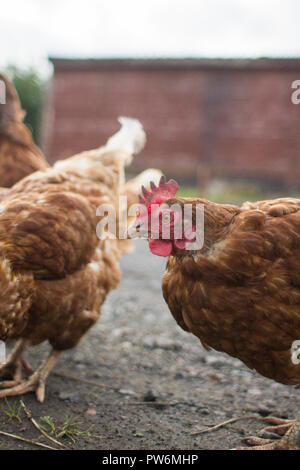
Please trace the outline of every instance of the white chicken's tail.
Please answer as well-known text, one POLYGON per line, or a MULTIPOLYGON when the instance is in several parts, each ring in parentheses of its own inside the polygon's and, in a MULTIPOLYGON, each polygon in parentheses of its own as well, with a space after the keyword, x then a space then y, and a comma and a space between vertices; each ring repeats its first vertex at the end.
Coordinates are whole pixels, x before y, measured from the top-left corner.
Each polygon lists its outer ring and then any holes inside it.
POLYGON ((144 148, 146 141, 146 135, 142 125, 139 120, 127 117, 119 117, 118 120, 121 125, 121 129, 116 133, 108 139, 106 144, 103 148, 104 151, 121 151, 127 154, 124 164, 128 165, 132 162, 133 156, 138 153, 144 148))
POLYGON ((110 185, 117 185, 122 186, 125 182, 124 167, 128 165, 132 162, 133 156, 142 150, 146 142, 146 135, 142 125, 138 120, 126 117, 119 117, 119 121, 121 125, 121 129, 107 140, 106 144, 100 148, 83 152, 66 159, 57 161, 53 167, 65 171, 76 171, 83 177, 95 181, 104 182, 110 185))

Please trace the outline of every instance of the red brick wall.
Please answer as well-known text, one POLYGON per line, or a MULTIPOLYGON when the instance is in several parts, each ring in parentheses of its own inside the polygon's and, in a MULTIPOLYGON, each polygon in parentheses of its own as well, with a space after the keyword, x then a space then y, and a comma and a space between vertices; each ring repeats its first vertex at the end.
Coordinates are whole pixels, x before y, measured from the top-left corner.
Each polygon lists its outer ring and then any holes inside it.
POLYGON ((191 67, 177 61, 175 67, 167 67, 168 61, 158 63, 154 61, 155 66, 134 66, 126 65, 126 61, 115 61, 113 66, 101 66, 103 61, 96 61, 91 64, 75 61, 54 61, 55 68, 49 100, 44 115, 44 132, 43 137, 44 149, 50 161, 67 156, 73 153, 99 146, 118 128, 117 117, 121 115, 136 117, 142 121, 148 136, 148 142, 144 152, 135 158, 134 171, 150 166, 162 168, 168 175, 195 182, 198 174, 200 180, 209 174, 228 177, 242 177, 279 180, 294 183, 300 182, 300 107, 291 103, 291 83, 300 77, 300 61, 282 61, 276 67, 276 61, 271 61, 272 67, 253 60, 250 65, 238 61, 206 61, 204 66, 197 66, 197 61, 193 61, 191 67))

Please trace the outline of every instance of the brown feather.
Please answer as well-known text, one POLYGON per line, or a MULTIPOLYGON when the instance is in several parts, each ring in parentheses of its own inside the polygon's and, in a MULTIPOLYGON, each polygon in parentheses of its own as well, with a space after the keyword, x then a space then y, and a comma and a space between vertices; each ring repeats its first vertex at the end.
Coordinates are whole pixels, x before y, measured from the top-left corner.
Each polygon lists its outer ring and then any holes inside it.
POLYGON ((49 166, 44 156, 41 151, 35 144, 30 131, 22 122, 25 113, 22 109, 18 95, 13 85, 6 76, 0 73, 0 79, 6 84, 6 103, 0 105, 0 187, 10 187, 23 178, 37 170, 46 170, 49 166))

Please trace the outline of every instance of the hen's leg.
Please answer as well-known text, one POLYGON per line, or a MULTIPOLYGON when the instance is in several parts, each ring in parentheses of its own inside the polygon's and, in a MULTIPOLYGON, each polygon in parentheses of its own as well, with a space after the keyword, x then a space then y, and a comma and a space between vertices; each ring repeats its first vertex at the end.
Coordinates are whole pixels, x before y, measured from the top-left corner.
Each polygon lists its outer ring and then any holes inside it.
POLYGON ((265 421, 276 426, 271 426, 264 429, 259 433, 262 435, 270 433, 272 435, 284 436, 280 439, 276 440, 266 439, 259 437, 249 437, 242 440, 252 447, 246 448, 242 448, 242 450, 300 450, 300 416, 295 420, 284 420, 276 418, 270 417, 266 417, 265 421))
POLYGON ((30 373, 33 371, 28 364, 23 356, 26 348, 28 344, 27 340, 22 339, 18 341, 13 349, 10 354, 6 362, 0 366, 0 378, 11 378, 15 380, 20 380, 21 376, 22 366, 26 372, 30 373))
POLYGON ((11 396, 21 395, 33 391, 35 391, 37 399, 40 403, 44 401, 45 393, 45 383, 48 376, 55 365, 61 353, 60 351, 52 350, 47 357, 39 367, 27 380, 19 381, 9 381, 0 383, 1 387, 8 387, 3 390, 0 390, 0 398, 11 396))

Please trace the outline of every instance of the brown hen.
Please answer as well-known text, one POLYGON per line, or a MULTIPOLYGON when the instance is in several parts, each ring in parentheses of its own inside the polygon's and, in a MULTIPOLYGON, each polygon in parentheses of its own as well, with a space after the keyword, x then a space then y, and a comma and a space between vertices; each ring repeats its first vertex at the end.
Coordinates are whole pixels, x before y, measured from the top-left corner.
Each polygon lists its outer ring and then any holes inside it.
POLYGON ((41 151, 35 144, 30 131, 22 122, 25 114, 21 107, 20 101, 17 93, 13 85, 6 76, 0 73, 0 80, 5 83, 6 93, 6 104, 0 104, 0 187, 10 187, 23 178, 37 170, 46 170, 49 166, 44 156, 41 151))
MULTIPOLYGON (((158 188, 153 184, 151 192, 144 190, 140 213, 128 232, 131 237, 144 237, 149 239, 149 248, 153 254, 169 257, 162 284, 163 295, 175 319, 182 328, 198 337, 205 348, 224 352, 243 361, 248 367, 273 380, 288 385, 300 385, 300 360, 292 355, 294 347, 300 339, 300 200, 288 198, 244 204, 241 208, 233 205, 217 204, 204 199, 175 198, 177 183, 171 180, 167 184, 163 178, 158 188), (192 218, 188 221, 183 214, 187 204, 192 204, 192 218), (204 229, 203 243, 196 247, 194 243, 195 237, 204 229), (197 210, 204 211, 202 223, 197 223, 197 210), (163 237, 163 225, 168 224, 169 234, 163 237), (184 232, 190 221, 191 229, 190 233, 184 232), (183 229, 176 233, 178 226, 183 229), (157 225, 153 222, 156 215, 157 225)), ((258 448, 300 448, 300 418, 296 422, 284 424, 281 420, 272 420, 279 425, 273 430, 281 435, 289 428, 283 439, 258 448)), ((264 444, 262 440, 255 439, 254 443, 264 444)))
POLYGON ((4 390, 0 391, 0 398, 35 391, 40 402, 44 400, 45 380, 62 351, 74 347, 85 333, 99 318, 101 306, 110 290, 116 288, 120 280, 119 257, 123 251, 122 240, 97 237, 96 227, 101 219, 95 213, 100 204, 109 204, 118 209, 118 193, 124 189, 121 183, 125 165, 130 163, 133 153, 140 151, 145 142, 145 134, 139 122, 128 118, 123 123, 121 131, 114 136, 114 149, 109 143, 99 151, 81 155, 59 163, 59 167, 35 173, 23 179, 4 194, 0 204, 0 339, 6 342, 20 340, 5 364, 0 367, 0 377, 11 379, 1 383, 4 390), (47 340, 53 348, 49 356, 27 380, 21 380, 21 367, 28 371, 29 367, 22 356, 26 345, 35 345, 47 340), (127 141, 122 142, 127 129, 127 141))

